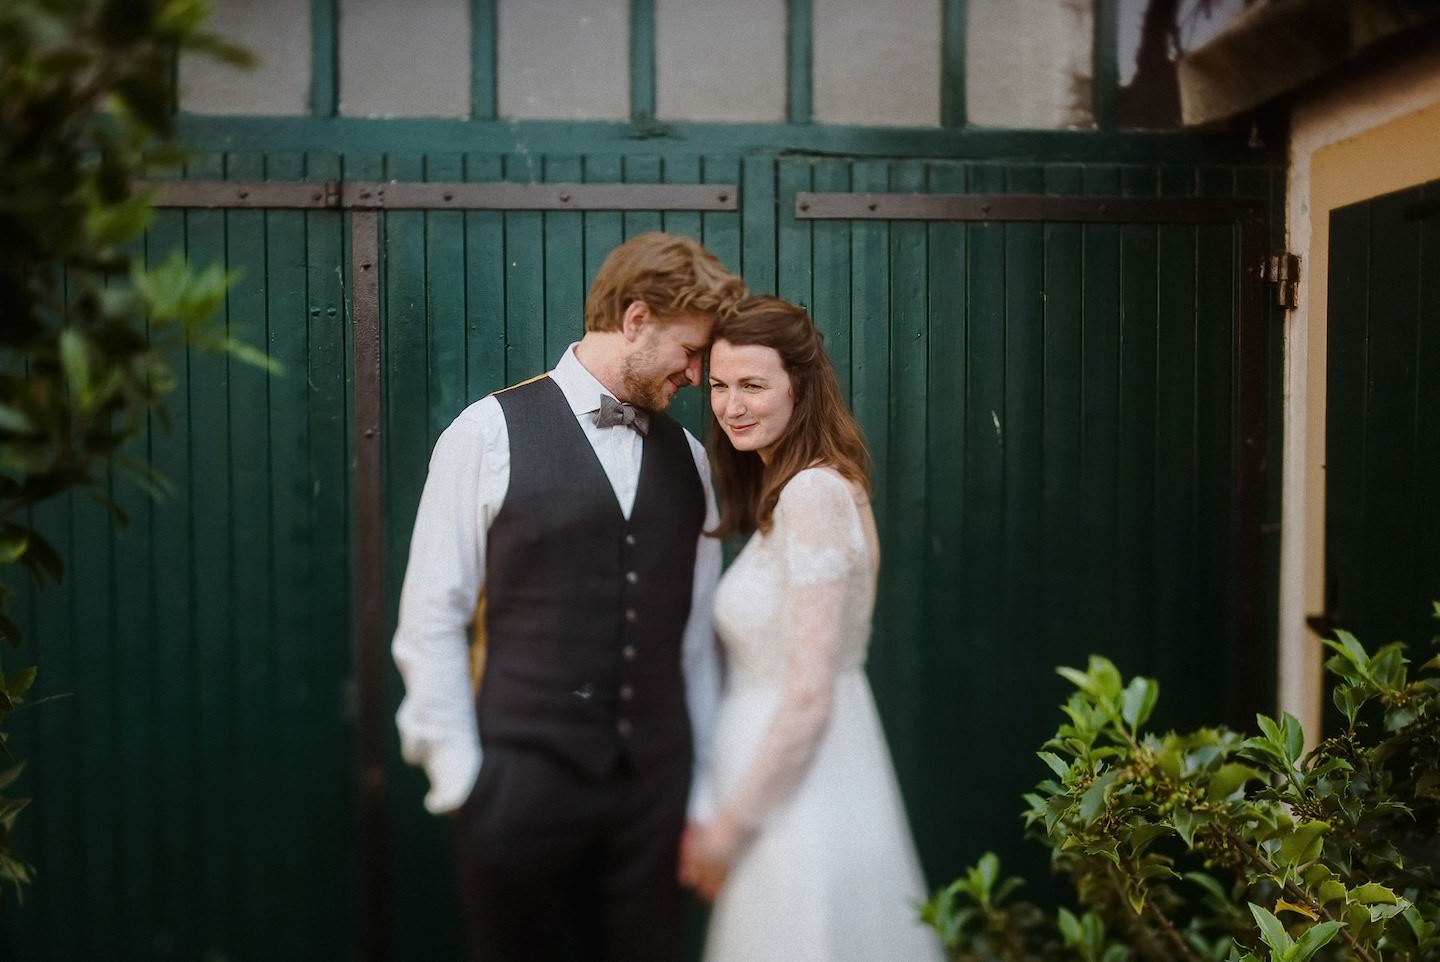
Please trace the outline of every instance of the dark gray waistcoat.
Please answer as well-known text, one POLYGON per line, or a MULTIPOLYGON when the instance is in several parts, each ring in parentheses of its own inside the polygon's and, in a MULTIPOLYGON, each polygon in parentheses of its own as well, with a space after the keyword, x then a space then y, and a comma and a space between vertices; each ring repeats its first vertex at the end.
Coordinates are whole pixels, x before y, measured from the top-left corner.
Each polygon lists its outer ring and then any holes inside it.
POLYGON ((593 775, 606 774, 620 758, 641 766, 692 748, 681 663, 681 638, 690 611, 696 546, 705 516, 704 492, 682 427, 663 413, 652 417, 630 520, 625 519, 606 475, 559 387, 547 376, 496 394, 507 422, 511 459, 506 499, 488 531, 486 573, 486 661, 477 706, 482 743, 528 746, 548 752, 593 775))

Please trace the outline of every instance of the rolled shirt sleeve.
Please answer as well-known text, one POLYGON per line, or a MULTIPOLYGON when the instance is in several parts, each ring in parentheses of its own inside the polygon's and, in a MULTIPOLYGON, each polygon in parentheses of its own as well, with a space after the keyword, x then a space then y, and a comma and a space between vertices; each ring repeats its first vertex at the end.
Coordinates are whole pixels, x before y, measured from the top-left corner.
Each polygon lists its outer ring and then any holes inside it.
POLYGON ((493 396, 468 407, 441 435, 433 451, 412 534, 392 652, 406 689, 396 717, 403 758, 427 771, 430 787, 424 802, 426 809, 438 814, 457 809, 468 795, 481 767, 482 756, 470 680, 468 633, 484 578, 486 531, 508 483, 509 453, 504 418, 493 396))

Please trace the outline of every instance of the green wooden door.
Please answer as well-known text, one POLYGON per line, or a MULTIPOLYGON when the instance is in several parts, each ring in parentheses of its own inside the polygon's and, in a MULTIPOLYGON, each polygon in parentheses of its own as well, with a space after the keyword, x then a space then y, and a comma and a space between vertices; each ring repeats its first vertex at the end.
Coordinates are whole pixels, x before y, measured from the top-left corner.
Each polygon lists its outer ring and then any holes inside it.
MULTIPOLYGON (((387 210, 380 214, 383 587, 388 640, 416 504, 434 438, 470 400, 547 368, 580 331, 583 296, 600 259, 623 238, 656 227, 698 236, 758 291, 773 291, 810 307, 872 447, 884 569, 870 669, 929 881, 941 885, 989 848, 1039 882, 1045 853, 1021 839, 1019 795, 1045 774, 1033 752, 1057 723, 1065 686, 1052 670, 1096 652, 1163 681, 1159 724, 1190 725, 1245 717, 1269 699, 1272 643, 1243 633, 1236 601, 1236 399, 1256 373, 1238 368, 1242 275, 1234 227, 1221 223, 976 223, 799 218, 798 192, 1007 193, 1175 198, 1266 197, 1271 180, 1263 167, 791 156, 779 150, 699 152, 671 143, 594 152, 241 153, 201 158, 186 174, 204 179, 736 184, 739 209, 713 212, 387 210)), ((262 341, 287 365, 283 377, 197 357, 183 371, 173 432, 152 431, 144 453, 177 484, 173 501, 153 506, 127 495, 138 521, 119 532, 85 504, 55 505, 47 522, 74 563, 64 591, 35 599, 29 615, 49 690, 76 696, 35 712, 21 750, 37 757, 21 841, 41 864, 42 882, 0 938, 26 960, 394 958, 419 962, 459 957, 447 821, 422 813, 423 775, 400 763, 392 730, 385 728, 381 861, 371 865, 359 831, 350 493, 356 485, 346 240, 352 221, 343 211, 165 211, 148 243, 157 256, 175 246, 245 271, 225 310, 238 335, 262 341), (385 945, 360 946, 360 889, 377 883, 383 896, 385 945)), ((1278 327, 1270 327, 1257 390, 1273 414, 1278 327)), ((680 417, 699 434, 708 421, 699 391, 677 400, 680 417)), ((1273 577, 1273 531, 1259 542, 1264 580, 1273 577)), ((389 673, 384 710, 399 703, 398 677, 389 673)))
POLYGON ((1440 600, 1440 380, 1440 228, 1440 180, 1338 209, 1331 213, 1328 305, 1325 564, 1328 620, 1351 631, 1370 648, 1400 639, 1412 647, 1412 657, 1421 656, 1437 628, 1430 602, 1440 600))
MULTIPOLYGON (((5 665, 39 663, 38 695, 66 695, 26 713, 15 750, 31 764, 20 788, 34 798, 14 843, 39 869, 22 906, 6 905, 0 958, 29 960, 334 959, 352 924, 354 751, 347 682, 350 657, 346 312, 342 280, 343 220, 338 212, 161 210, 145 242, 144 257, 158 262, 178 248, 199 265, 217 261, 240 273, 219 319, 234 336, 268 350, 286 369, 280 378, 235 361, 199 353, 179 361, 168 426, 154 422, 133 452, 169 479, 175 493, 154 503, 118 479, 108 488, 132 519, 118 527, 87 497, 68 497, 37 510, 35 525, 56 541, 68 564, 64 587, 21 599, 28 647, 5 665)), ((191 176, 284 180, 334 176, 335 158, 197 157, 191 176)))

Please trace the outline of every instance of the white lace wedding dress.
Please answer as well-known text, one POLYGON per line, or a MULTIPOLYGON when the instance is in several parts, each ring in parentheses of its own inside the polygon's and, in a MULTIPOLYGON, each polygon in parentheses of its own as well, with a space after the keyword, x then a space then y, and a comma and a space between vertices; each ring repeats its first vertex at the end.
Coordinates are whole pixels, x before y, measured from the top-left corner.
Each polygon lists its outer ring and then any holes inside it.
POLYGON ((885 740, 864 669, 874 601, 878 552, 873 517, 862 493, 831 468, 811 468, 798 473, 781 492, 771 531, 753 536, 723 577, 716 596, 714 619, 727 656, 728 676, 717 723, 713 762, 715 800, 757 833, 733 864, 712 912, 704 959, 709 962, 938 962, 942 957, 935 935, 915 919, 924 885, 885 740))

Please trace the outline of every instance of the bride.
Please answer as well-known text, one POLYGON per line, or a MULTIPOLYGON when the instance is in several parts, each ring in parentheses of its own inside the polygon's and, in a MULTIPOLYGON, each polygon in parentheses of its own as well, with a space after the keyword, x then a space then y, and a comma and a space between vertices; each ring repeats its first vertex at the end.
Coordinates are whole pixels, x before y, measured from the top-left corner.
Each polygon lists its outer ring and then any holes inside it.
POLYGON ((682 879, 715 902, 705 948, 705 962, 939 962, 939 943, 915 918, 924 885, 887 748, 864 669, 878 569, 878 546, 866 475, 867 455, 858 426, 847 409, 814 325, 803 309, 775 297, 751 297, 715 327, 709 382, 714 418, 709 447, 722 515, 717 535, 754 534, 724 576, 716 595, 715 623, 727 657, 728 675, 712 748, 712 819, 687 830, 682 852, 682 879))

